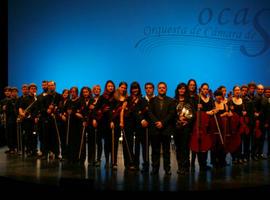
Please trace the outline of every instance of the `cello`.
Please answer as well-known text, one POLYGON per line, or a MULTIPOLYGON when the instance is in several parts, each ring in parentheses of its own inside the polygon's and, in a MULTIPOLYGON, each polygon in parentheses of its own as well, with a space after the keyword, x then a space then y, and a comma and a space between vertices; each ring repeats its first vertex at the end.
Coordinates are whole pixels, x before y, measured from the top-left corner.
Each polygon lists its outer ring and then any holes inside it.
POLYGON ((229 112, 232 113, 232 114, 228 116, 227 123, 225 129, 225 146, 226 152, 234 153, 239 147, 241 144, 241 136, 239 130, 240 130, 239 126, 240 122, 240 118, 236 112, 233 110, 235 110, 235 106, 233 104, 233 100, 232 96, 231 96, 228 101, 229 112))
POLYGON ((194 128, 193 126, 193 131, 192 133, 190 147, 193 152, 206 152, 211 148, 212 144, 210 136, 207 132, 207 128, 209 123, 209 118, 205 111, 201 111, 200 105, 201 103, 201 93, 200 91, 199 95, 197 112, 196 113, 196 122, 194 128))
POLYGON ((246 105, 245 107, 245 103, 243 100, 243 116, 240 117, 240 122, 241 126, 240 129, 240 133, 243 134, 249 135, 250 131, 249 127, 248 126, 249 122, 249 118, 245 115, 247 115, 246 105))

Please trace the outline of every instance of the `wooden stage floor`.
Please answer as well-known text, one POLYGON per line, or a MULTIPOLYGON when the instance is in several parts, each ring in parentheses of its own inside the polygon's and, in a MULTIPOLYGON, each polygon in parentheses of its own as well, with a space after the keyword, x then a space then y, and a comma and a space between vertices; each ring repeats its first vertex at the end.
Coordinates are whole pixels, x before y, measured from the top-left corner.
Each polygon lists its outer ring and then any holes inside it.
POLYGON ((270 191, 270 159, 249 162, 241 165, 227 166, 221 169, 214 169, 204 172, 200 172, 197 163, 195 170, 184 176, 176 174, 177 168, 175 154, 172 150, 171 158, 172 164, 172 175, 168 177, 164 175, 163 165, 161 164, 159 176, 152 176, 150 173, 145 175, 138 171, 125 171, 123 166, 122 147, 123 146, 119 145, 118 162, 118 167, 117 171, 106 170, 104 167, 104 156, 100 168, 90 167, 87 163, 83 164, 70 165, 65 161, 54 160, 50 161, 31 158, 24 158, 14 155, 8 155, 4 153, 7 149, 4 147, 0 149, 0 170, 1 184, 6 185, 8 187, 6 183, 15 183, 18 187, 30 184, 32 186, 34 185, 40 188, 52 188, 56 190, 61 189, 75 188, 77 187, 86 191, 176 191, 219 191, 242 190, 255 190, 259 189, 263 190, 270 191))

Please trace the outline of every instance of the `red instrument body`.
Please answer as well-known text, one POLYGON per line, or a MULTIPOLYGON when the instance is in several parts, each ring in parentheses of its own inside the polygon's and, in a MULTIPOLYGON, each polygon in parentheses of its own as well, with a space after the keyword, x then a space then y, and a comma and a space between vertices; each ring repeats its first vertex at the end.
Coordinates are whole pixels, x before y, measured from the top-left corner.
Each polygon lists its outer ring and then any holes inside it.
POLYGON ((195 152, 205 152, 211 149, 212 143, 211 136, 207 131, 209 123, 209 117, 206 113, 206 112, 201 111, 197 111, 197 115, 195 127, 194 125, 193 129, 190 145, 191 150, 195 152))
POLYGON ((240 122, 241 126, 240 129, 240 133, 243 134, 249 135, 250 134, 250 130, 248 126, 249 122, 250 121, 248 117, 244 116, 243 116, 241 117, 240 118, 240 122))
POLYGON ((254 135, 255 133, 255 138, 260 138, 262 134, 262 132, 260 128, 260 122, 257 118, 255 122, 254 135))
POLYGON ((235 113, 233 113, 233 116, 224 118, 222 120, 222 124, 224 131, 225 135, 224 140, 225 145, 224 146, 226 152, 234 153, 239 147, 241 144, 241 135, 239 129, 240 131, 240 116, 235 113))

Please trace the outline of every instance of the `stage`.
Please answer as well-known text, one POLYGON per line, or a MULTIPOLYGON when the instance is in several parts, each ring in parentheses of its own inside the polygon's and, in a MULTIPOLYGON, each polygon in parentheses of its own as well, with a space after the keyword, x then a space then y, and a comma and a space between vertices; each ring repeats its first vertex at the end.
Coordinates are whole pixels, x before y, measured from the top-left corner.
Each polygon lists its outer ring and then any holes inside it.
POLYGON ((79 190, 84 192, 91 191, 149 191, 153 192, 160 191, 184 191, 188 192, 193 191, 226 191, 259 190, 268 191, 270 188, 270 160, 266 159, 257 161, 251 161, 247 163, 239 165, 227 166, 221 169, 214 169, 204 172, 200 172, 196 162, 195 170, 186 175, 178 175, 174 150, 171 155, 172 165, 172 176, 165 176, 161 163, 160 171, 158 176, 153 176, 150 174, 143 174, 139 171, 125 171, 123 166, 122 147, 120 144, 118 155, 118 167, 117 171, 108 170, 104 168, 104 157, 99 168, 93 167, 86 163, 82 164, 69 164, 65 161, 53 160, 43 160, 32 158, 25 158, 15 155, 8 155, 4 153, 7 149, 2 147, 0 150, 0 169, 1 185, 8 189, 13 188, 23 188, 24 191, 30 188, 44 189, 59 190, 79 190))

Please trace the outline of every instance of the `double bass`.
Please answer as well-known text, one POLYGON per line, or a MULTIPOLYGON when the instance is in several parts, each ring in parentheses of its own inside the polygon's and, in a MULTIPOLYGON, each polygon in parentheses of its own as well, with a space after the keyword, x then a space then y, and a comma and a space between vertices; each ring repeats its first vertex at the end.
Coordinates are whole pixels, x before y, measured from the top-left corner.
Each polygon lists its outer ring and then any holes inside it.
MULTIPOLYGON (((211 148, 212 144, 210 134, 207 133, 207 129, 209 122, 209 118, 206 112, 200 110, 202 109, 198 106, 196 114, 196 122, 194 125, 192 134, 191 139, 190 147, 193 152, 206 152, 211 148)), ((202 104, 201 103, 201 92, 199 95, 198 105, 202 104)))
POLYGON ((249 116, 248 118, 246 112, 247 112, 244 100, 243 102, 243 116, 240 117, 240 122, 241 126, 240 129, 240 133, 243 134, 249 135, 250 131, 249 127, 248 126, 250 119, 249 121, 249 116), (245 111, 245 115, 244 113, 245 111))
POLYGON ((225 121, 224 134, 225 132, 225 148, 226 152, 234 153, 239 147, 241 144, 240 125, 240 118, 236 112, 234 111, 235 109, 233 102, 232 96, 229 96, 228 101, 229 113, 233 113, 227 117, 225 121))

